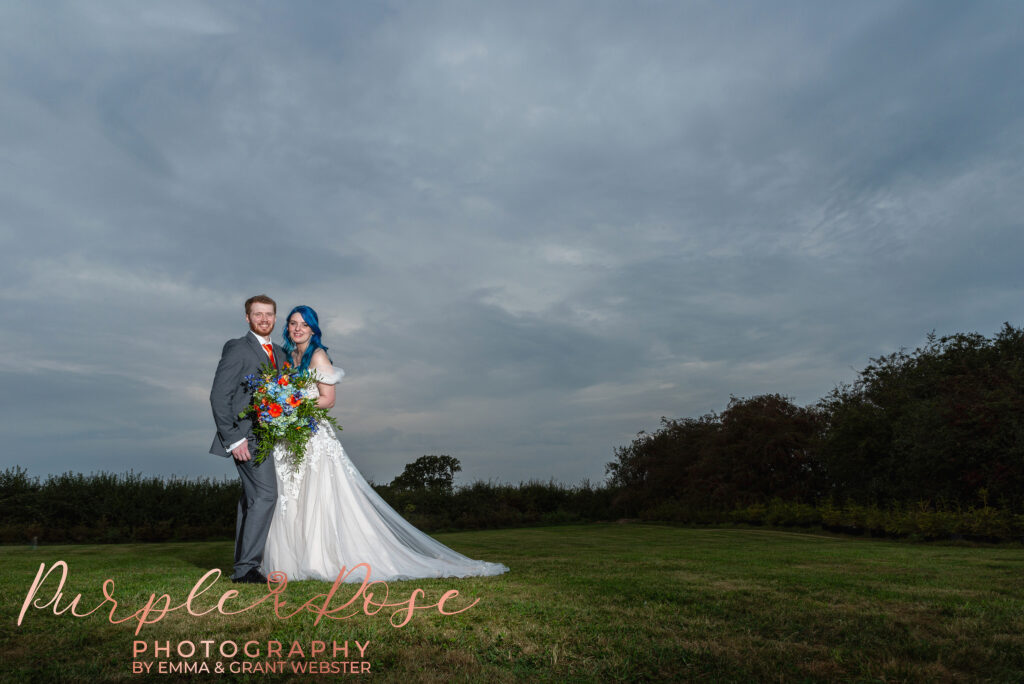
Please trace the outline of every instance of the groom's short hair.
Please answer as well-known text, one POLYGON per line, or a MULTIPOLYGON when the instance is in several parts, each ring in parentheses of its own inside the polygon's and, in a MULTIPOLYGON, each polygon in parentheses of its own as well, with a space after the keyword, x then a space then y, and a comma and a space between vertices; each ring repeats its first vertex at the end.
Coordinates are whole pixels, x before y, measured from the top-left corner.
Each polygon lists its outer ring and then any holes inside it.
POLYGON ((260 294, 249 298, 245 303, 245 311, 246 315, 250 315, 252 304, 257 303, 268 304, 274 307, 274 311, 276 314, 276 302, 268 296, 264 294, 260 294))

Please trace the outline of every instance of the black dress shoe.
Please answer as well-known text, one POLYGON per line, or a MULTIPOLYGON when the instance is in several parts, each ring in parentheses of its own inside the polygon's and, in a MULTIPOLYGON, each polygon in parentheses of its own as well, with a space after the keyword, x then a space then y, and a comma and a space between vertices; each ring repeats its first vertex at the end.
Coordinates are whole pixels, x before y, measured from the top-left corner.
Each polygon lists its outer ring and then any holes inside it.
POLYGON ((255 568, 248 571, 245 575, 239 578, 232 578, 232 583, 242 583, 263 584, 267 584, 267 578, 255 568))

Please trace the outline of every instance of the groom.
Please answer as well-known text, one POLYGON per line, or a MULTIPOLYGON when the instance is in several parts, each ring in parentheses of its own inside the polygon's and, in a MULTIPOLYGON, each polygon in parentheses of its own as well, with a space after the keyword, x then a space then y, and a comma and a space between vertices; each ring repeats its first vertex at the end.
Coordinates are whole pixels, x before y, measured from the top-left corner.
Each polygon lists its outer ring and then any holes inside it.
POLYGON ((285 357, 283 350, 270 339, 276 320, 276 303, 266 295, 257 295, 244 302, 249 331, 244 337, 230 340, 224 345, 213 383, 210 399, 217 431, 210 453, 226 457, 232 455, 244 489, 237 510, 233 582, 252 583, 266 583, 266 577, 259 571, 277 497, 276 477, 272 458, 267 458, 259 465, 254 465, 255 443, 251 419, 237 417, 249 405, 251 394, 246 385, 245 376, 258 372, 261 364, 271 361, 278 369, 284 365, 285 357))

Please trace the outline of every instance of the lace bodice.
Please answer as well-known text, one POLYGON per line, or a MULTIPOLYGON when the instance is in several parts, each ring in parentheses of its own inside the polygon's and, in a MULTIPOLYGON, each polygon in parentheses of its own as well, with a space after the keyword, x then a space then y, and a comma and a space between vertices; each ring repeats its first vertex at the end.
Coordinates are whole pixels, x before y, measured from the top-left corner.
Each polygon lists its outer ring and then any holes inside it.
MULTIPOLYGON (((286 509, 290 501, 294 501, 298 494, 302 481, 307 473, 311 470, 315 473, 319 470, 321 460, 325 457, 337 461, 336 465, 356 472, 351 462, 343 463, 331 449, 325 449, 325 445, 337 438, 333 429, 327 422, 319 422, 317 432, 310 438, 303 461, 296 467, 282 446, 275 446, 273 454, 283 491, 279 491, 278 506, 282 512, 286 509)), ((319 383, 335 385, 346 375, 340 367, 310 368, 319 383)), ((302 391, 306 397, 317 398, 320 394, 316 383, 302 391)))

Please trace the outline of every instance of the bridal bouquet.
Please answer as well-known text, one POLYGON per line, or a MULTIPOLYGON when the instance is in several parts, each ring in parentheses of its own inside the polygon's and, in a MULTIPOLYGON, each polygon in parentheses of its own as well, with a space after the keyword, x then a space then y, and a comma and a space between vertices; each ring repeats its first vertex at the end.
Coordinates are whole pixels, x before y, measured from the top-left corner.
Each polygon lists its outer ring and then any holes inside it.
POLYGON ((302 461, 308 441, 317 431, 318 421, 325 421, 340 430, 333 417, 328 415, 327 410, 316 405, 316 398, 303 391, 316 384, 316 378, 308 371, 299 372, 286 364, 282 369, 278 369, 265 362, 258 373, 246 376, 245 380, 252 394, 252 401, 245 411, 239 413, 239 419, 250 415, 253 420, 253 429, 257 442, 257 449, 253 460, 258 465, 272 452, 275 445, 282 444, 295 466, 302 461))

